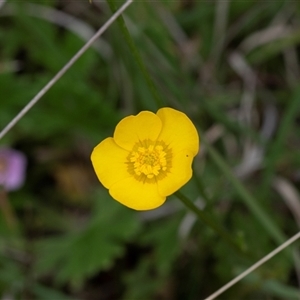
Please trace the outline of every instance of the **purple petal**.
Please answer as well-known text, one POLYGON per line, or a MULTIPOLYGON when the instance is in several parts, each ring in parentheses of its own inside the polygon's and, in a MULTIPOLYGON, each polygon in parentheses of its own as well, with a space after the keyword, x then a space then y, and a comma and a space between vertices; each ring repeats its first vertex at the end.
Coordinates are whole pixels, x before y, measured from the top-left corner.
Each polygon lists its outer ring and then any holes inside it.
POLYGON ((18 151, 12 149, 6 148, 0 148, 0 183, 6 190, 11 191, 19 189, 23 185, 25 178, 25 174, 27 162, 26 158, 24 154, 18 151))

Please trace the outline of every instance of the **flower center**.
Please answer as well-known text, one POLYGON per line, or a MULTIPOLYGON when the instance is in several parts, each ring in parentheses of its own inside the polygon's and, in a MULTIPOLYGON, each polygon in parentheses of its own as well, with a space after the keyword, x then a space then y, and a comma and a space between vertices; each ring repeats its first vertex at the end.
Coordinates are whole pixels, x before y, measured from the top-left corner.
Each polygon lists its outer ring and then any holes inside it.
POLYGON ((137 143, 134 147, 132 152, 128 155, 128 169, 129 173, 133 174, 138 180, 144 180, 156 178, 160 179, 160 177, 165 175, 171 164, 171 151, 162 141, 154 143, 154 142, 149 140, 145 140, 145 141, 137 143))

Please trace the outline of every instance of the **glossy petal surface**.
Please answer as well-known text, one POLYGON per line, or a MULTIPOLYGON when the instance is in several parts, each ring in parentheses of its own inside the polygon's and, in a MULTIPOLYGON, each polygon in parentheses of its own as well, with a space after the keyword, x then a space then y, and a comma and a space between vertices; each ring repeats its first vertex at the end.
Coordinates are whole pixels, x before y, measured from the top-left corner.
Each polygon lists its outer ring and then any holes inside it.
POLYGON ((124 205, 130 208, 137 210, 148 210, 156 208, 162 205, 165 201, 166 197, 160 195, 158 191, 157 184, 155 183, 144 183, 140 181, 137 181, 134 177, 130 177, 120 181, 113 185, 109 191, 112 197, 124 205))
POLYGON ((194 156, 198 153, 199 149, 199 137, 197 131, 195 127, 189 118, 183 113, 179 111, 175 110, 171 108, 161 108, 157 113, 158 117, 161 119, 163 128, 158 138, 159 140, 163 140, 169 147, 173 149, 174 152, 179 152, 188 149, 194 156))
POLYGON ((125 178, 130 176, 127 170, 126 159, 128 155, 127 151, 120 147, 115 143, 113 138, 109 137, 111 138, 107 138, 95 147, 91 155, 91 158, 94 169, 99 180, 106 188, 110 188, 114 184, 119 181, 125 178))
POLYGON ((117 144, 121 147, 127 150, 131 151, 134 146, 137 142, 142 141, 149 139, 152 140, 156 140, 162 128, 162 123, 159 117, 155 114, 147 111, 144 111, 135 116, 129 116, 121 120, 116 127, 114 134, 114 139, 117 144))
POLYGON ((192 176, 192 163, 194 155, 191 151, 183 150, 184 151, 177 152, 173 155, 172 160, 172 166, 169 171, 166 177, 161 180, 157 181, 159 194, 163 196, 168 196, 172 194, 179 189, 185 184, 189 181, 192 176))

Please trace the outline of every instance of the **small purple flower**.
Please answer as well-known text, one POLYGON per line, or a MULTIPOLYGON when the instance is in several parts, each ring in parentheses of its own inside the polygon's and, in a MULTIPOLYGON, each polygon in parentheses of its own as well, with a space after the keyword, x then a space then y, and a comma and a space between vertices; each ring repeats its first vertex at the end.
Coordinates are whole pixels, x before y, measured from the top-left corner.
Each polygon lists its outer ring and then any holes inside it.
POLYGON ((0 187, 2 186, 5 190, 10 191, 16 190, 20 188, 23 184, 25 179, 25 174, 27 162, 26 158, 24 154, 18 151, 12 149, 6 148, 0 148, 0 187))

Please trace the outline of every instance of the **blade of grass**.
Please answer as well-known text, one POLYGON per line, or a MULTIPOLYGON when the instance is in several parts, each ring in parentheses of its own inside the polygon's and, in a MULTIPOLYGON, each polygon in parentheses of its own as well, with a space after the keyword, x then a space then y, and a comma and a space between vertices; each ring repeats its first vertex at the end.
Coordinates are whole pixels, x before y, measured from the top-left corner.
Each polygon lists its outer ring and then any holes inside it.
POLYGON ((278 129, 277 134, 273 143, 269 151, 269 155, 266 157, 265 164, 265 169, 262 177, 263 179, 260 190, 261 198, 263 199, 268 197, 272 179, 275 171, 276 163, 281 156, 285 144, 285 140, 287 136, 296 117, 300 110, 300 87, 295 90, 295 91, 289 104, 284 114, 279 128, 278 129))
POLYGON ((300 238, 300 232, 296 234, 288 240, 264 257, 257 262, 238 276, 236 277, 221 288, 211 295, 208 297, 204 299, 206 300, 212 300, 216 298, 216 297, 220 295, 238 282, 263 264, 269 260, 277 254, 300 238))
POLYGON ((214 148, 210 146, 205 139, 204 135, 202 133, 202 141, 206 148, 213 161, 219 168, 232 184, 238 194, 240 195, 241 199, 257 219, 261 224, 262 226, 270 235, 277 243, 281 243, 285 240, 285 236, 273 221, 268 215, 260 206, 257 202, 255 198, 251 195, 243 185, 234 175, 224 160, 214 148))
POLYGON ((0 140, 15 126, 17 122, 21 120, 26 113, 39 101, 42 97, 68 70, 82 55, 91 45, 94 41, 98 39, 103 33, 125 10, 132 2, 134 0, 127 0, 113 16, 96 32, 93 36, 64 66, 40 91, 34 98, 30 100, 28 104, 14 117, 0 133, 0 140))
POLYGON ((261 145, 263 142, 261 136, 256 132, 249 127, 241 124, 237 121, 231 120, 227 115, 223 113, 222 109, 218 108, 219 107, 212 102, 214 101, 203 101, 201 104, 201 108, 217 122, 222 124, 228 131, 233 133, 238 134, 246 135, 251 138, 256 142, 261 145))
POLYGON ((179 191, 178 190, 175 194, 180 201, 187 207, 197 215, 198 219, 208 226, 209 227, 221 237, 222 237, 224 241, 236 251, 244 256, 247 255, 246 250, 241 248, 241 245, 238 244, 236 240, 234 240, 230 234, 218 224, 213 221, 212 217, 207 214, 207 213, 200 209, 187 197, 179 191))
MULTIPOLYGON (((159 108, 163 106, 164 102, 158 92, 144 63, 138 49, 137 48, 130 34, 128 29, 122 16, 116 20, 120 27, 120 29, 127 44, 141 72, 155 101, 158 107, 159 108)), ((107 0, 108 3, 113 13, 116 11, 116 7, 113 0, 107 0)))

